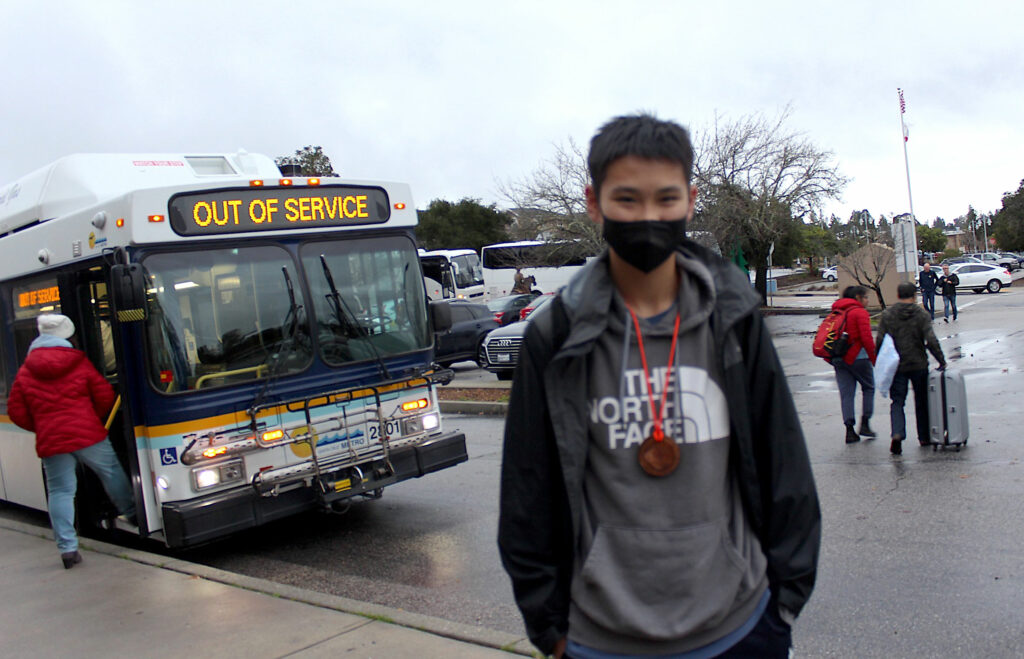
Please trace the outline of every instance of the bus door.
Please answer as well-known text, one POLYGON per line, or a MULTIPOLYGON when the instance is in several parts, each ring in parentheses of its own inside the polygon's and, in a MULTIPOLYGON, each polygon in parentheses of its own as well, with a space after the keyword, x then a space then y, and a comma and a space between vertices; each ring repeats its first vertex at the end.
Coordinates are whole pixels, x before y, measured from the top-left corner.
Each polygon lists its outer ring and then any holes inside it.
MULTIPOLYGON (((124 386, 122 363, 124 352, 118 348, 118 328, 114 327, 108 289, 109 269, 107 265, 96 263, 65 275, 61 290, 70 290, 73 303, 64 307, 74 322, 76 347, 84 351, 97 370, 111 385, 118 396, 113 410, 103 421, 108 424, 108 436, 132 483, 136 502, 141 501, 138 454, 129 412, 128 387, 124 386)), ((87 511, 96 519, 110 516, 110 511, 100 505, 87 511)), ((86 476, 91 487, 101 488, 98 480, 90 473, 86 476)), ((98 496, 101 489, 91 499, 105 501, 105 497, 98 496)))

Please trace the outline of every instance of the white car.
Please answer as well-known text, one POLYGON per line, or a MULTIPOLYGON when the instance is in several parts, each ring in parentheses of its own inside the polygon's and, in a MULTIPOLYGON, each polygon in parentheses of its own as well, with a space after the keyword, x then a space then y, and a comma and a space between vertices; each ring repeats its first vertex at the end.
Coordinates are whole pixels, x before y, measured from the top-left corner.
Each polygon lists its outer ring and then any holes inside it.
POLYGON ((837 280, 837 266, 831 266, 831 267, 823 269, 821 273, 822 278, 830 282, 833 282, 837 280))
POLYGON ((951 267, 950 272, 956 274, 960 281, 958 289, 970 289, 977 293, 987 290, 992 293, 998 293, 1002 287, 1012 285, 1012 277, 1007 269, 1003 267, 981 263, 961 263, 951 267))

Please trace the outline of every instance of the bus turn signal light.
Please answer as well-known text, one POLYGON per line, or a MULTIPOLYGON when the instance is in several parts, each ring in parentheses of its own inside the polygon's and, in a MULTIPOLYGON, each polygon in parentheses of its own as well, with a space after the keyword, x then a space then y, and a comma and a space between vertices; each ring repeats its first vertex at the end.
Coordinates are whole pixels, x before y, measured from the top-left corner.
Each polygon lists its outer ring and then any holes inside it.
POLYGON ((157 223, 164 222, 165 218, 164 215, 155 214, 148 216, 148 221, 153 223, 157 223))
POLYGON ((398 202, 394 204, 394 208, 397 210, 401 210, 405 209, 406 205, 402 202, 398 202))
POLYGON ((204 457, 209 458, 214 458, 225 453, 226 453, 227 447, 223 446, 213 447, 204 450, 203 453, 204 457))
POLYGON ((283 430, 279 429, 268 431, 263 433, 261 439, 264 443, 268 443, 276 441, 282 439, 284 436, 283 430))
POLYGON ((427 399, 418 399, 418 400, 406 402, 402 404, 402 410, 407 412, 425 408, 429 405, 427 399))

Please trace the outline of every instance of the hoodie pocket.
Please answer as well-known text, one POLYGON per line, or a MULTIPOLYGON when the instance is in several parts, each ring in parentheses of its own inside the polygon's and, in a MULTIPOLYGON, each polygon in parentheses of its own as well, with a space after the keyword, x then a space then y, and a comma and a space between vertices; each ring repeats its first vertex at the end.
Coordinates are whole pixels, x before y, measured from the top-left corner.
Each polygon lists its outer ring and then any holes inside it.
POLYGON ((582 613, 601 627, 634 637, 655 640, 669 640, 714 628, 732 612, 736 602, 745 600, 757 583, 757 579, 743 579, 749 567, 731 543, 721 522, 710 522, 679 529, 643 529, 600 526, 580 574, 572 583, 572 600, 582 613))

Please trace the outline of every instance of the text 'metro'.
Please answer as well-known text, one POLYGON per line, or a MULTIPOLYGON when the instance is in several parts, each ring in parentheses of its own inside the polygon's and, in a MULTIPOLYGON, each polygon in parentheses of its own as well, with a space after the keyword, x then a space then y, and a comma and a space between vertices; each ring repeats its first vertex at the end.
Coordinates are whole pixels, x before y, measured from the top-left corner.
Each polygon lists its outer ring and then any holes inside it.
POLYGON ((308 188, 244 188, 179 194, 172 197, 169 203, 170 226, 178 235, 189 236, 279 230, 302 229, 385 223, 390 217, 390 207, 387 194, 382 188, 328 185, 308 188))

